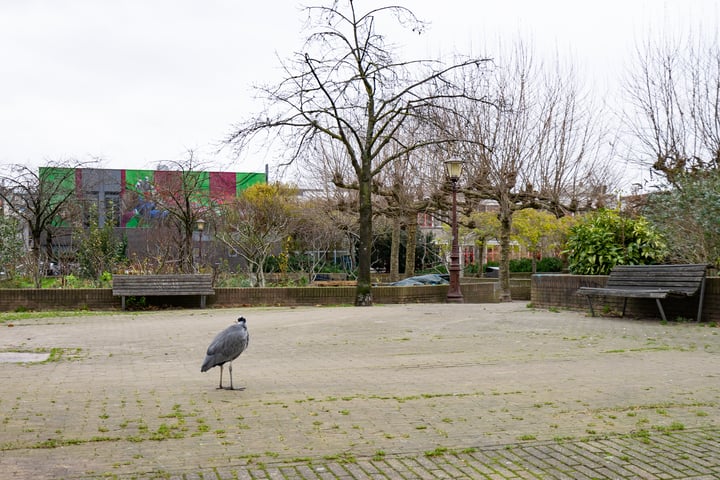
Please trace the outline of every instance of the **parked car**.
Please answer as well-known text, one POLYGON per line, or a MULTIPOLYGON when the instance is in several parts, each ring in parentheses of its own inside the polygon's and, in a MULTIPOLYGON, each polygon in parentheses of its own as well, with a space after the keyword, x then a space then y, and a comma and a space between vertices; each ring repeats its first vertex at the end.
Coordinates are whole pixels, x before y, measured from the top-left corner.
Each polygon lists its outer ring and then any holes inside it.
POLYGON ((440 285, 449 284, 449 275, 445 274, 427 274, 418 276, 410 277, 404 279, 390 284, 392 286, 402 286, 425 285, 440 285))
POLYGON ((487 266, 485 269, 484 273, 484 277, 491 278, 499 278, 499 267, 495 266, 487 266))

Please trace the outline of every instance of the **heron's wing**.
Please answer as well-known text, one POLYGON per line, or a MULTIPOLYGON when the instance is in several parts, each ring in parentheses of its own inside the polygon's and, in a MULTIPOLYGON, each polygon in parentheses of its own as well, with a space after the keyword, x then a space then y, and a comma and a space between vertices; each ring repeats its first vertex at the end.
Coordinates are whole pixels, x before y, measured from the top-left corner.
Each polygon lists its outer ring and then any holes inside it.
POLYGON ((248 342, 248 337, 247 330, 238 325, 232 325, 218 334, 208 347, 207 352, 208 356, 216 357, 216 360, 230 361, 235 358, 247 348, 248 342))

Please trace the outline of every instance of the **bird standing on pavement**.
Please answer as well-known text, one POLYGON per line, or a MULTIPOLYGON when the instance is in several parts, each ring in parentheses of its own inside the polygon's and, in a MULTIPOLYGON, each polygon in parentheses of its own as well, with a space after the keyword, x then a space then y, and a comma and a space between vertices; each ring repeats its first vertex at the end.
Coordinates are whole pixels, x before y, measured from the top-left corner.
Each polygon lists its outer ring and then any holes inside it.
POLYGON ((246 325, 246 318, 240 317, 235 323, 219 333, 214 339, 208 347, 206 356, 201 368, 202 373, 216 366, 220 366, 220 380, 219 389, 223 388, 222 382, 223 368, 224 364, 228 363, 230 378, 230 390, 233 390, 232 367, 232 361, 236 359, 248 346, 249 342, 249 334, 246 325))

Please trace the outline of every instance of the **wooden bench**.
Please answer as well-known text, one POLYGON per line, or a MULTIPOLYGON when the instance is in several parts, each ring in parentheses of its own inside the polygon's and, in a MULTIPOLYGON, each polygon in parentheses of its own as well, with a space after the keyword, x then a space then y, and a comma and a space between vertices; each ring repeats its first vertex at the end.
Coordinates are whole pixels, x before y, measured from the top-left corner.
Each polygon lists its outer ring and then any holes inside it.
POLYGON ((207 295, 215 295, 212 283, 212 274, 166 274, 164 275, 113 275, 113 296, 122 296, 122 310, 126 309, 126 297, 134 296, 138 297, 145 296, 175 296, 200 295, 200 308, 205 308, 207 295))
POLYGON ((592 316, 595 316, 591 299, 596 296, 615 297, 624 297, 622 315, 624 316, 628 298, 642 298, 655 299, 663 322, 667 321, 661 299, 691 297, 699 294, 698 308, 696 321, 700 321, 704 296, 707 265, 703 264, 679 264, 675 265, 647 265, 617 266, 612 269, 604 288, 596 287, 582 287, 578 289, 577 294, 586 296, 592 316))

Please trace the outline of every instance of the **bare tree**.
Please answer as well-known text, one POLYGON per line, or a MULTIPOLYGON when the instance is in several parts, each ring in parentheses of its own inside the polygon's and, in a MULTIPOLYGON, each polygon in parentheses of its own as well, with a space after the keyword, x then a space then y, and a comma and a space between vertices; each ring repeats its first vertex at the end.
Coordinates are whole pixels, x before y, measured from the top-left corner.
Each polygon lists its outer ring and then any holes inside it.
POLYGON ((533 63, 532 55, 521 43, 507 57, 496 61, 496 68, 468 81, 470 87, 491 89, 496 106, 476 102, 456 103, 456 110, 461 113, 448 120, 459 136, 467 135, 470 140, 459 145, 458 153, 467 163, 467 181, 463 190, 468 201, 491 199, 497 203, 500 223, 500 275, 501 297, 503 301, 511 300, 509 277, 510 243, 513 212, 525 208, 540 208, 548 210, 559 216, 579 208, 581 201, 587 202, 589 193, 597 190, 596 186, 606 184, 608 168, 596 153, 600 138, 590 115, 589 105, 584 104, 572 71, 563 72, 558 65, 552 70, 533 63))
POLYGON ((637 50, 636 62, 625 84, 625 90, 633 108, 625 113, 625 122, 632 134, 639 164, 659 174, 676 187, 684 174, 720 169, 720 48, 715 40, 707 43, 689 37, 683 41, 648 41, 637 50))
POLYGON ((294 228, 293 237, 300 254, 307 260, 307 272, 312 280, 313 274, 319 271, 328 263, 331 253, 344 250, 349 250, 346 236, 340 227, 343 222, 338 221, 341 213, 334 204, 323 198, 313 198, 303 201, 297 212, 297 222, 294 228))
POLYGON ((349 165, 352 177, 346 178, 342 169, 333 177, 337 186, 356 185, 358 190, 359 231, 358 280, 355 304, 359 306, 372 305, 371 280, 371 253, 373 214, 372 199, 374 178, 389 164, 409 153, 439 142, 446 142, 447 138, 438 136, 439 130, 430 131, 430 136, 407 145, 396 134, 408 120, 423 122, 428 120, 433 109, 442 107, 440 99, 467 95, 450 77, 451 72, 478 66, 482 61, 473 59, 449 65, 426 61, 397 61, 383 36, 376 31, 376 17, 391 15, 402 24, 420 33, 424 26, 409 9, 398 6, 379 7, 364 13, 358 12, 354 0, 335 1, 330 6, 308 7, 311 30, 305 45, 306 50, 284 64, 285 78, 277 85, 260 89, 269 104, 268 110, 237 127, 226 141, 237 149, 242 149, 259 134, 271 131, 287 143, 286 162, 291 163, 312 152, 318 141, 336 142, 342 146, 342 162, 349 165))
POLYGON ((437 209, 442 197, 440 190, 444 182, 437 180, 442 164, 433 158, 431 152, 420 150, 399 158, 385 169, 377 179, 377 194, 384 199, 384 205, 378 210, 392 221, 392 239, 390 267, 390 279, 395 281, 399 278, 401 235, 404 227, 406 240, 405 275, 414 275, 418 214, 432 208, 437 209))
POLYGON ((214 199, 210 198, 209 181, 209 176, 202 162, 197 159, 193 151, 189 151, 186 159, 168 162, 169 170, 158 170, 155 174, 155 179, 153 187, 153 194, 157 209, 162 213, 155 223, 159 223, 172 232, 167 238, 174 242, 178 272, 191 273, 196 269, 193 251, 193 235, 200 219, 208 221, 213 214, 214 199))
POLYGON ((30 271, 36 288, 40 288, 44 265, 53 259, 52 242, 53 229, 61 224, 68 217, 67 213, 76 194, 75 181, 75 170, 82 164, 74 162, 66 161, 62 162, 52 162, 36 171, 27 165, 11 165, 7 175, 0 176, 0 197, 6 205, 21 222, 28 231, 32 264, 30 271), (46 249, 41 249, 44 241, 46 249))

